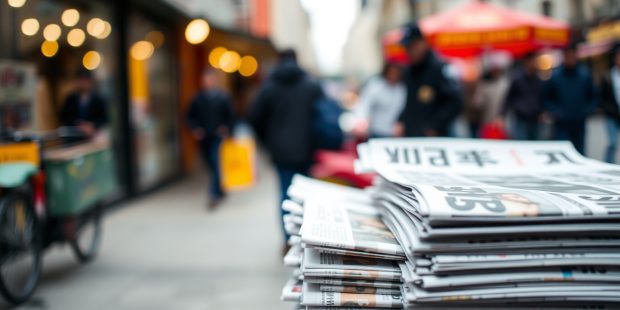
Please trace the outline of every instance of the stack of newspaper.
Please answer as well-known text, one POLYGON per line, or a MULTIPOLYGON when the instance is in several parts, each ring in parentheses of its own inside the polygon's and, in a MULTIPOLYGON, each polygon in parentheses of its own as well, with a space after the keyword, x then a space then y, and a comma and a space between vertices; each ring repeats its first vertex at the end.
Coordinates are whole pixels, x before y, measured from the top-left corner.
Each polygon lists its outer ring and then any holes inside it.
POLYGON ((285 265, 295 268, 293 276, 283 289, 282 300, 296 302, 302 309, 322 309, 328 307, 343 307, 348 309, 369 308, 403 308, 403 300, 401 290, 403 277, 400 266, 405 261, 405 253, 392 233, 381 220, 377 208, 372 206, 373 201, 369 192, 296 176, 288 192, 291 199, 284 202, 282 207, 290 213, 284 217, 286 230, 292 236, 289 240, 291 248, 284 259, 285 265))
MULTIPOLYGON (((515 142, 448 139, 378 139, 359 146, 356 168, 359 172, 377 172, 378 178, 370 193, 386 225, 393 233, 404 250, 407 260, 401 263, 403 301, 405 308, 514 308, 542 307, 604 309, 620 309, 620 167, 588 159, 578 154, 568 142, 515 142)), ((306 223, 305 218, 301 242, 309 242, 304 237, 306 223)), ((313 195, 323 195, 318 189, 313 195)))

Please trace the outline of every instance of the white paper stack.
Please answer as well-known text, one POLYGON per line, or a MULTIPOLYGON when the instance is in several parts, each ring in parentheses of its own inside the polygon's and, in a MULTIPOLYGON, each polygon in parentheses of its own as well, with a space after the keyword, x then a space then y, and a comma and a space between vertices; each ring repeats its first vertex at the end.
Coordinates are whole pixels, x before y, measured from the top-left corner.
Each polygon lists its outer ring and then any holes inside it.
POLYGON ((287 231, 293 235, 289 241, 291 249, 284 258, 285 265, 294 268, 293 275, 283 290, 282 300, 298 303, 299 309, 359 309, 363 308, 388 309, 402 309, 403 305, 402 292, 402 273, 400 265, 405 261, 405 253, 393 234, 383 223, 376 207, 372 206, 372 199, 369 192, 314 180, 296 175, 288 193, 291 199, 284 202, 282 207, 290 213, 285 216, 287 231))
POLYGON ((400 243, 408 260, 401 263, 403 301, 406 308, 451 309, 473 308, 478 309, 534 308, 620 309, 620 168, 582 157, 568 142, 518 142, 451 139, 379 139, 360 145, 356 168, 361 172, 376 172, 378 176, 371 195, 385 222, 400 243))

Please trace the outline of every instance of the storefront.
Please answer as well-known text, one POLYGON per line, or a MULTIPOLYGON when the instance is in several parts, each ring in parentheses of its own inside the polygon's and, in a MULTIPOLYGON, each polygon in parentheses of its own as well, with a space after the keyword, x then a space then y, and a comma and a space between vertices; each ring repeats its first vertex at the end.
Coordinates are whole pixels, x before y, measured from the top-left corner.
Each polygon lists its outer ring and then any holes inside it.
POLYGON ((178 114, 179 86, 177 56, 179 39, 178 34, 186 22, 186 17, 163 1, 94 1, 72 0, 63 1, 41 0, 11 0, 0 2, 0 54, 0 60, 4 66, 31 67, 36 78, 32 84, 33 101, 27 105, 5 108, 3 118, 11 113, 19 115, 19 123, 10 124, 13 128, 35 130, 51 130, 61 125, 59 115, 66 98, 76 87, 76 77, 86 71, 90 72, 96 83, 96 90, 105 99, 108 118, 108 129, 118 168, 119 198, 130 196, 153 188, 181 173, 178 114))
MULTIPOLYGON (((191 99, 199 88, 200 75, 204 69, 210 68, 218 71, 222 88, 230 94, 232 98, 236 115, 241 120, 246 116, 253 99, 264 79, 268 77, 269 73, 277 61, 277 52, 270 40, 253 36, 245 33, 227 30, 212 26, 209 36, 205 42, 198 45, 191 45, 182 37, 180 44, 181 48, 180 53, 183 62, 179 64, 181 69, 180 110, 186 112, 191 99), (221 58, 228 58, 233 61, 225 61, 221 58), (245 63, 246 59, 251 61, 245 63)), ((189 131, 182 125, 182 148, 184 169, 189 170, 195 166, 195 143, 189 131)))
POLYGON ((611 66, 611 50, 620 43, 620 16, 613 19, 608 19, 598 22, 594 25, 585 31, 586 35, 585 42, 582 43, 579 48, 579 53, 582 58, 587 58, 592 67, 595 79, 599 81, 608 71, 611 66))

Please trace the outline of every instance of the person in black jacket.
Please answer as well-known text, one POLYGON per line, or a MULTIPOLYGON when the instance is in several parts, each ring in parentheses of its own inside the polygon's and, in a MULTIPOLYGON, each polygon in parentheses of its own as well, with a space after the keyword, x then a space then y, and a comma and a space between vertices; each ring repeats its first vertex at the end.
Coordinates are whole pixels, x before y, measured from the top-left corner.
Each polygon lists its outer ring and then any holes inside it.
POLYGON ((554 121, 554 138, 557 140, 570 140, 574 146, 581 154, 585 154, 585 144, 586 120, 589 115, 598 106, 599 96, 598 91, 594 84, 590 71, 586 67, 579 64, 577 53, 577 47, 574 43, 563 50, 564 60, 562 66, 554 70, 551 78, 544 83, 542 91, 543 105, 554 121))
POLYGON ((608 143, 605 156, 605 161, 609 163, 615 163, 616 154, 618 142, 618 133, 620 126, 620 47, 616 47, 613 53, 613 65, 608 74, 603 80, 602 87, 602 95, 601 108, 607 117, 608 143))
POLYGON ((395 129, 395 134, 413 137, 428 136, 448 136, 453 122, 460 113, 463 103, 461 90, 456 80, 452 77, 446 64, 437 58, 424 38, 417 24, 411 23, 404 27, 404 33, 401 43, 406 49, 411 63, 410 67, 405 71, 404 80, 407 90, 407 98, 405 107, 399 119, 399 123, 395 129))
POLYGON ((193 136, 198 143, 203 161, 207 167, 212 171, 211 176, 209 192, 210 196, 208 207, 213 208, 217 206, 225 194, 222 189, 220 182, 219 159, 219 148, 221 143, 231 132, 234 125, 234 118, 231 100, 225 92, 217 89, 217 79, 216 72, 211 70, 204 70, 202 78, 202 89, 195 95, 187 112, 187 123, 191 130, 193 136))
MULTIPOLYGON (((280 53, 278 64, 259 92, 250 110, 249 119, 259 138, 271 154, 279 178, 282 202, 286 197, 286 192, 295 174, 307 174, 313 159, 312 130, 315 106, 322 96, 322 90, 319 84, 311 79, 297 64, 295 51, 287 50, 280 53)), ((285 239, 289 236, 284 231, 285 239)))
POLYGON ((77 86, 76 90, 67 96, 62 107, 60 114, 60 119, 62 126, 73 127, 77 127, 89 138, 94 137, 98 131, 107 125, 108 121, 106 103, 104 99, 95 89, 95 82, 90 71, 79 71, 77 79, 77 86))
POLYGON ((504 128, 505 120, 509 112, 513 112, 515 117, 515 122, 512 134, 512 138, 519 140, 539 140, 539 121, 543 115, 543 105, 541 99, 541 94, 543 82, 538 75, 537 60, 538 54, 535 52, 530 52, 524 56, 521 67, 514 74, 501 111, 500 123, 504 128))

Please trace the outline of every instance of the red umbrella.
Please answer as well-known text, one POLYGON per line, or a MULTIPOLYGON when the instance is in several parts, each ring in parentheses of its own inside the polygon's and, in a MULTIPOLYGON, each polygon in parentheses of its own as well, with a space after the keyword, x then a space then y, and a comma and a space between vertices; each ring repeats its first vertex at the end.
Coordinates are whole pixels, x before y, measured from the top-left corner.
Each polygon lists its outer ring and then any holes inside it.
MULTIPOLYGON (((425 18, 420 21, 420 26, 429 43, 440 53, 449 57, 471 57, 479 55, 484 51, 489 49, 506 51, 518 57, 530 51, 546 47, 561 47, 568 44, 570 28, 566 23, 543 16, 530 14, 491 4, 485 2, 475 1, 460 7, 425 18)), ((395 38, 400 38, 400 29, 384 36, 384 46, 387 60, 398 56, 389 53, 393 48, 388 45, 399 44, 395 38)))

